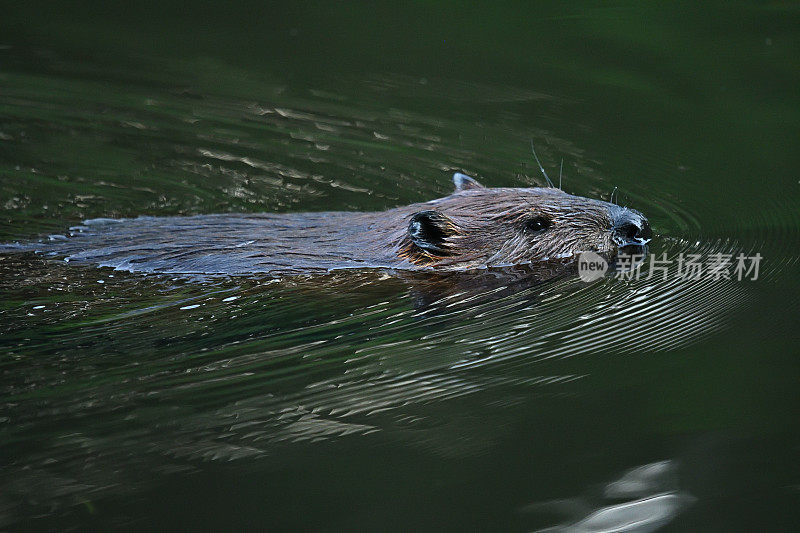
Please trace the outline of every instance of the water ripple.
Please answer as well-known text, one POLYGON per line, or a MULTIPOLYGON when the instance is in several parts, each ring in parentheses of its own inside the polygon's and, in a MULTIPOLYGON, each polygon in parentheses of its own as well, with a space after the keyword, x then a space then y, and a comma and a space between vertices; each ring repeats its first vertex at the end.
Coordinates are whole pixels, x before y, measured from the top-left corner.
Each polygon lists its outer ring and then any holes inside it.
MULTIPOLYGON (((426 284, 380 272, 350 272, 276 280, 256 277, 187 279, 127 274, 28 255, 0 255, 2 411, 0 430, 15 459, 10 469, 32 487, 51 486, 41 500, 61 503, 126 489, 107 486, 123 464, 126 477, 116 485, 141 486, 136 471, 191 471, 198 462, 243 461, 278 456, 290 445, 380 435, 434 449, 448 458, 477 453, 493 435, 474 431, 480 438, 449 439, 436 432, 447 422, 420 409, 446 402, 463 402, 491 391, 501 406, 532 398, 574 394, 592 370, 574 361, 607 355, 649 356, 693 346, 723 331, 796 270, 798 229, 797 192, 766 183, 759 209, 746 209, 753 199, 741 197, 726 208, 741 215, 725 218, 706 213, 702 199, 708 184, 687 181, 667 154, 619 152, 630 172, 656 179, 638 181, 612 176, 571 134, 571 124, 555 131, 532 124, 532 117, 561 119, 561 110, 575 102, 517 87, 376 75, 358 81, 357 101, 342 80, 304 91, 265 82, 259 99, 210 94, 195 98, 167 83, 111 85, 57 75, 41 79, 14 72, 4 75, 0 129, 14 156, 0 160, 4 220, 3 241, 62 232, 86 218, 247 211, 375 210, 440 196, 450 190, 447 174, 459 169, 483 176, 489 185, 524 185, 539 181, 528 152, 532 137, 550 169, 564 156, 570 192, 605 197, 619 184, 619 198, 648 214, 657 232, 649 256, 763 254, 760 280, 681 280, 674 263, 662 276, 581 282, 572 270, 550 281, 468 288, 458 286, 429 298, 426 284), (459 104, 439 108, 443 98, 459 104), (480 116, 462 106, 480 106, 480 116)), ((605 517, 679 508, 678 492, 602 509, 574 522, 588 528, 605 517)))

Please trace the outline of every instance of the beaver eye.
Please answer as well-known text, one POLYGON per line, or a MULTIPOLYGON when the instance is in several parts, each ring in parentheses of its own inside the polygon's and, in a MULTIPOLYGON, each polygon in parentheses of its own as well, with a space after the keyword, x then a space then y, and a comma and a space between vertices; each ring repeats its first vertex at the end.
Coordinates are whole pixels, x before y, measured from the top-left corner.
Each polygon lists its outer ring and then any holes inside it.
POLYGON ((540 232, 552 226, 552 222, 549 218, 542 216, 538 216, 527 220, 525 224, 525 228, 526 232, 535 233, 540 232))

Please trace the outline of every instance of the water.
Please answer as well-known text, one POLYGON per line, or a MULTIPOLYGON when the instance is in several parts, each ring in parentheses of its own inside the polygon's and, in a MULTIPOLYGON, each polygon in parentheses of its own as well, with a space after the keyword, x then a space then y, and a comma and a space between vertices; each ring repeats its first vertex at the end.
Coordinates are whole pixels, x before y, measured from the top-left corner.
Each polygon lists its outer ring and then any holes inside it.
POLYGON ((642 531, 789 531, 800 518, 797 246, 800 242, 798 157, 800 44, 797 7, 782 4, 657 8, 625 3, 496 7, 490 12, 448 3, 407 7, 363 5, 186 7, 160 2, 119 11, 104 6, 66 5, 46 11, 16 5, 0 22, 0 241, 9 242, 59 234, 89 218, 264 212, 379 210, 447 195, 453 171, 467 172, 491 187, 543 184, 530 152, 531 139, 551 178, 563 162, 563 189, 572 193, 627 204, 646 213, 656 233, 650 257, 725 253, 763 256, 758 280, 678 279, 675 263, 663 275, 585 283, 572 274, 538 284, 399 277, 369 270, 273 279, 257 275, 194 278, 127 273, 33 254, 0 254, 0 450, 0 525, 6 529, 146 529, 157 525, 185 529, 509 530, 642 531))

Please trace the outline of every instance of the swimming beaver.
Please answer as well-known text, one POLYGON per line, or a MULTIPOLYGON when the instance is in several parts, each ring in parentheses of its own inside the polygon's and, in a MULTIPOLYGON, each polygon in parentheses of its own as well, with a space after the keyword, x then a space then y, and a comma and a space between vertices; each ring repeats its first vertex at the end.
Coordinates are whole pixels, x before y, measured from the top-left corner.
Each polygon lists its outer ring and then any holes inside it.
POLYGON ((612 254, 621 246, 644 246, 652 236, 648 221, 640 212, 605 202, 572 195, 555 188, 486 188, 467 175, 454 174, 455 192, 444 198, 378 212, 329 212, 286 214, 235 214, 176 217, 141 217, 134 219, 94 219, 73 230, 70 238, 36 245, 17 245, 17 249, 33 249, 73 261, 84 261, 129 271, 199 274, 242 274, 263 272, 279 274, 327 271, 345 268, 368 268, 458 270, 529 263, 571 257, 584 250, 612 254))

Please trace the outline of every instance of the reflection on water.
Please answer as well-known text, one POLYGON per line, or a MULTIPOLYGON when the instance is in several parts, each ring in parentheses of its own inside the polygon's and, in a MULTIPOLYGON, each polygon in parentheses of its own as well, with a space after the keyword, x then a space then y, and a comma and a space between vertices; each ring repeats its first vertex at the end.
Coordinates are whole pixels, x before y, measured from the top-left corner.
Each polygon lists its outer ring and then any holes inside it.
MULTIPOLYGON (((628 204, 646 213, 656 233, 648 257, 760 253, 764 258, 759 281, 680 278, 673 263, 664 275, 582 282, 572 265, 489 270, 476 274, 428 275, 362 270, 281 277, 145 275, 65 262, 58 256, 0 253, 0 449, 0 526, 8 529, 129 528, 338 530, 437 529, 610 531, 789 530, 796 523, 797 369, 797 168, 787 139, 795 139, 796 97, 760 85, 791 86, 797 69, 782 69, 796 47, 783 29, 789 13, 720 11, 708 25, 619 8, 565 18, 545 8, 521 28, 503 23, 497 39, 456 45, 465 58, 505 58, 461 70, 435 55, 411 69, 325 67, 301 55, 287 65, 264 52, 231 60, 184 39, 177 52, 134 54, 91 30, 80 39, 91 52, 110 47, 110 57, 63 45, 64 33, 29 38, 14 30, 0 49, 0 242, 55 236, 91 218, 346 210, 374 211, 447 195, 453 171, 466 171, 490 186, 531 186, 541 181, 530 151, 531 139, 551 177, 562 164, 566 192, 628 204), (533 27, 547 37, 546 61, 522 45, 533 27), (731 33, 722 13, 764 23, 731 33), (729 43, 736 57, 716 57, 720 41, 729 43)), ((327 50, 340 59, 354 50, 327 50)), ((165 32, 138 28, 155 39, 165 32)))
POLYGON ((607 484, 603 489, 604 505, 593 510, 589 502, 577 500, 565 500, 528 505, 524 512, 531 512, 549 509, 556 510, 573 510, 583 513, 582 508, 591 509, 586 516, 571 523, 541 530, 540 531, 588 532, 607 533, 615 532, 626 533, 643 533, 655 531, 667 524, 695 500, 689 493, 679 491, 677 484, 677 466, 671 461, 661 461, 631 469, 616 480, 607 484), (608 503, 615 500, 626 500, 619 503, 608 503))
POLYGON ((669 523, 685 506, 689 498, 681 495, 671 494, 663 494, 626 503, 607 506, 596 511, 581 521, 562 528, 557 528, 552 531, 587 532, 629 532, 644 533, 654 531, 669 523))

